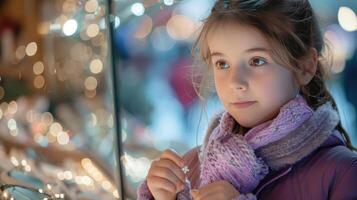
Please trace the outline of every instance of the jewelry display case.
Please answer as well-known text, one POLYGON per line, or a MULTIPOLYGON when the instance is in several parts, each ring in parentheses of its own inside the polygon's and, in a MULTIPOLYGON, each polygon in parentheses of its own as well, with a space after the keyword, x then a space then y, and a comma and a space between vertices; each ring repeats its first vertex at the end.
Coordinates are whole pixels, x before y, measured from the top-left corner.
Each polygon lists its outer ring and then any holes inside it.
POLYGON ((1 2, 1 39, 0 84, 0 195, 1 199, 119 199, 116 140, 112 73, 110 39, 107 2, 102 0, 79 1, 69 0, 9 0, 1 2))

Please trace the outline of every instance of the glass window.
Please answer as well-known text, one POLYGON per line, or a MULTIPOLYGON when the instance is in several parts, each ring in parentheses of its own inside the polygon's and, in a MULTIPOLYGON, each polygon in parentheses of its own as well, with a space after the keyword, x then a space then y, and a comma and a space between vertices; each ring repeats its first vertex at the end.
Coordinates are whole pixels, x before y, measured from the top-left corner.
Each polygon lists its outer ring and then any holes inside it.
POLYGON ((16 199, 26 199, 22 196, 27 196, 31 199, 63 197, 67 199, 112 199, 119 198, 119 193, 117 189, 118 173, 116 162, 116 146, 114 106, 110 41, 109 36, 108 9, 107 2, 102 0, 46 0, 42 1, 32 0, 1 1, 1 13, 0 30, 1 34, 0 89, 0 151, 1 159, 0 170, 2 174, 0 182, 3 194, 16 199))

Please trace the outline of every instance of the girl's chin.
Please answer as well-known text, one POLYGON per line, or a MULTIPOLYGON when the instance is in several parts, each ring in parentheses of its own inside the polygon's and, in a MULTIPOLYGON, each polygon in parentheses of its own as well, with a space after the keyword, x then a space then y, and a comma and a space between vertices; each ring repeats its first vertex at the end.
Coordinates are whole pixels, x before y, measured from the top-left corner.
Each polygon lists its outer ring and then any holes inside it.
POLYGON ((244 127, 245 128, 252 128, 256 126, 257 124, 258 126, 258 123, 253 121, 248 121, 240 120, 236 122, 240 123, 239 124, 239 125, 244 127))
POLYGON ((239 125, 249 129, 259 125, 267 121, 269 121, 269 119, 265 120, 264 119, 248 120, 241 119, 237 120, 236 118, 236 120, 239 124, 239 125))

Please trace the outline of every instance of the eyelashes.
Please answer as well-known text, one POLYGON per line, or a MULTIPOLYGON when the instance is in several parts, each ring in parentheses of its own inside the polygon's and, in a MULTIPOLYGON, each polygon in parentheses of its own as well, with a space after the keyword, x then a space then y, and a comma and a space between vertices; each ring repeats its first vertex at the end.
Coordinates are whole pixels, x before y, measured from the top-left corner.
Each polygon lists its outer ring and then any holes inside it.
MULTIPOLYGON (((255 67, 259 67, 264 65, 268 63, 266 59, 261 57, 255 57, 251 58, 248 62, 249 66, 255 67)), ((226 69, 230 67, 229 63, 223 59, 221 59, 217 60, 214 64, 214 66, 218 69, 226 69)))
POLYGON ((259 57, 255 57, 253 58, 249 61, 249 64, 252 66, 261 66, 267 63, 266 59, 259 57))
POLYGON ((229 65, 226 61, 222 60, 218 60, 215 64, 216 68, 219 69, 225 69, 229 67, 229 65), (222 66, 226 66, 226 68, 222 68, 222 66))

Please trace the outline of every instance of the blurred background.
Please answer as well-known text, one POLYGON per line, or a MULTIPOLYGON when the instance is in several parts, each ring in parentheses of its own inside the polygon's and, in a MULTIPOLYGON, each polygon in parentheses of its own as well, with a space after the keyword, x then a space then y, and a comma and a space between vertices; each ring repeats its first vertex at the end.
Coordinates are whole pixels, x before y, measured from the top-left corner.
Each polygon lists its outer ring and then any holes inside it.
MULTIPOLYGON (((73 199, 116 199, 125 193, 125 199, 136 199, 136 189, 145 178, 152 160, 157 158, 164 149, 172 148, 182 155, 191 148, 201 144, 208 124, 212 116, 224 109, 214 94, 205 102, 201 102, 194 91, 190 75, 192 64, 190 50, 204 19, 208 14, 215 0, 16 0, 0 0, 0 160, 1 184, 9 184, 18 190, 0 190, 1 197, 21 199, 25 196, 35 200, 44 195, 56 198, 73 199)), ((357 29, 357 1, 339 0, 310 0, 318 16, 325 39, 329 42, 334 56, 332 77, 328 85, 338 105, 342 121, 353 142, 357 146, 356 108, 357 104, 357 55, 356 51, 357 29)))

